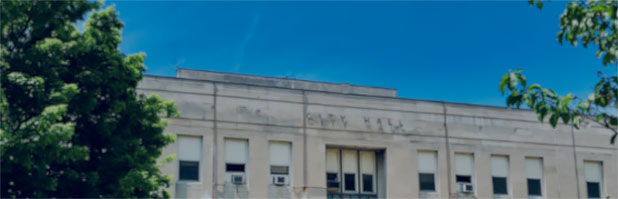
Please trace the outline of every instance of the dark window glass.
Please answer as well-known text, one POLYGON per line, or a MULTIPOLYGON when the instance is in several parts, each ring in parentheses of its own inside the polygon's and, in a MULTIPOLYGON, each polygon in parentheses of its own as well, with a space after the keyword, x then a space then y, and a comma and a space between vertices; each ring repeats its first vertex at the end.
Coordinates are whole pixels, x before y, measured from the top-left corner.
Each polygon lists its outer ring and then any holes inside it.
POLYGON ((420 190, 423 191, 435 191, 435 189, 434 174, 430 174, 420 173, 419 176, 420 186, 420 190))
POLYGON ((355 191, 355 174, 351 174, 347 173, 344 175, 345 185, 345 190, 348 191, 355 191))
POLYGON ((362 177, 363 187, 363 191, 366 192, 373 192, 373 175, 369 174, 363 174, 362 177))
POLYGON ((586 182, 587 186, 588 198, 600 198, 600 187, 598 182, 586 182))
POLYGON ((199 162, 195 161, 180 161, 179 164, 179 179, 182 180, 187 180, 198 181, 199 167, 199 162))
POLYGON ((327 181, 337 181, 337 173, 327 173, 327 181))
POLYGON ((539 179, 527 179, 528 189, 528 195, 533 196, 540 196, 542 195, 541 190, 541 180, 539 179))
MULTIPOLYGON (((337 176, 339 175, 336 173, 327 173, 327 188, 336 188, 337 190, 335 191, 339 191, 340 184, 337 176)), ((332 189, 328 189, 330 190, 332 189)))
POLYGON ((271 166, 271 174, 276 174, 287 175, 289 172, 289 167, 287 166, 271 166))
POLYGON ((456 176, 456 182, 463 183, 471 183, 471 176, 457 175, 456 176))
POLYGON ((493 185, 493 193, 496 194, 508 194, 507 189, 507 179, 504 177, 492 177, 493 185))
POLYGON ((226 164, 226 171, 229 172, 244 172, 245 170, 245 165, 243 164, 226 164))

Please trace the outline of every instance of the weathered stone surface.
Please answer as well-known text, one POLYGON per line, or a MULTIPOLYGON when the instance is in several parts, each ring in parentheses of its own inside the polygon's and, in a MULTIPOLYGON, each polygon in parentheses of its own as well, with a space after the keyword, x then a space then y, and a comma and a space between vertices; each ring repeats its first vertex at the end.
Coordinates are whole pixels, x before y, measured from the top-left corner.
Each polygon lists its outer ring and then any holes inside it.
MULTIPOLYGON (((146 94, 157 93, 163 98, 175 100, 182 113, 180 118, 170 119, 170 125, 165 131, 172 134, 202 136, 202 157, 199 182, 177 182, 178 161, 162 167, 163 173, 175 175, 171 190, 176 197, 273 198, 324 198, 326 194, 326 180, 325 151, 327 147, 339 147, 381 150, 384 158, 380 163, 384 169, 378 171, 378 196, 396 198, 440 197, 458 197, 454 173, 454 153, 474 153, 474 172, 475 198, 493 198, 490 159, 491 155, 509 155, 509 198, 527 198, 525 157, 541 157, 543 161, 543 197, 548 198, 585 198, 587 193, 583 165, 584 161, 603 161, 603 181, 602 196, 618 197, 617 147, 609 143, 610 131, 594 125, 577 130, 563 124, 554 129, 538 122, 534 112, 493 107, 397 98, 395 90, 379 88, 262 77, 181 69, 177 78, 146 76, 139 86, 139 91, 146 94), (225 184, 224 138, 240 138, 249 140, 249 160, 247 167, 247 184, 239 186, 225 184), (272 186, 269 170, 268 142, 273 140, 292 142, 292 154, 289 187, 272 186), (419 150, 437 150, 438 168, 435 193, 420 194, 417 167, 417 154, 419 150)), ((176 153, 178 145, 170 144, 164 151, 164 156, 176 153)))

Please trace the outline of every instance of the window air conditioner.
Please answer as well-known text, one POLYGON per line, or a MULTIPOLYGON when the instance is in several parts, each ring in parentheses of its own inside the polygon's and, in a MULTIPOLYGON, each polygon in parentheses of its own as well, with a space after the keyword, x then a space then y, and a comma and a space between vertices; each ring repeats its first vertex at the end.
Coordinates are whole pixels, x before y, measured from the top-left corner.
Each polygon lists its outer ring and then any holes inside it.
POLYGON ((287 183, 287 176, 280 175, 277 175, 273 176, 273 184, 278 185, 286 185, 287 183))
POLYGON ((238 175, 231 175, 231 180, 233 184, 244 184, 244 175, 240 174, 236 174, 238 175))
POLYGON ((459 189, 461 193, 472 193, 474 192, 473 187, 474 186, 470 183, 460 183, 459 185, 459 189))
POLYGON ((340 182, 338 181, 333 180, 329 180, 328 182, 327 180, 327 188, 339 188, 340 184, 340 182))

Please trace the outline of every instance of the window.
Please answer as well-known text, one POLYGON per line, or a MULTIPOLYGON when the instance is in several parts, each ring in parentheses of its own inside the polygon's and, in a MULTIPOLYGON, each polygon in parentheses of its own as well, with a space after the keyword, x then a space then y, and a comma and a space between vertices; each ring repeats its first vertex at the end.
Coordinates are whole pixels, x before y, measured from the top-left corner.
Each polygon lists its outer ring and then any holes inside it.
POLYGON ((473 155, 471 154, 455 154, 456 178, 456 182, 459 183, 472 183, 473 169, 474 168, 473 155))
POLYGON ((199 167, 199 162, 189 161, 179 161, 179 168, 180 172, 179 177, 180 180, 195 181, 199 181, 198 177, 199 171, 198 173, 199 167))
POLYGON ((543 168, 542 159, 540 158, 526 158, 526 171, 527 179, 528 195, 531 196, 542 196, 542 186, 543 172, 543 168))
POLYGON ((199 167, 201 159, 201 153, 202 149, 201 142, 202 144, 201 137, 179 136, 178 139, 178 149, 179 171, 179 181, 199 181, 199 167))
POLYGON ((341 149, 326 149, 326 174, 327 198, 377 198, 376 183, 376 169, 377 165, 376 158, 376 152, 367 150, 341 149))
POLYGON ((361 181, 362 179, 361 189, 363 193, 373 193, 375 189, 374 185, 375 185, 374 178, 376 171, 376 165, 375 152, 371 151, 361 151, 359 152, 360 164, 360 172, 362 177, 361 181))
POLYGON ((356 184, 357 178, 356 180, 357 176, 356 174, 358 171, 358 151, 356 150, 342 150, 342 167, 344 175, 344 192, 356 192, 357 190, 356 184))
POLYGON ((334 149, 327 149, 326 152, 326 160, 327 182, 327 188, 332 192, 339 192, 340 186, 339 172, 340 168, 340 150, 334 149))
POLYGON ((287 142, 280 142, 274 141, 270 143, 270 173, 274 175, 289 175, 289 171, 291 155, 291 143, 287 142))
POLYGON ((494 194, 500 194, 504 195, 508 194, 507 189, 507 178, 503 177, 492 177, 493 189, 494 194))
POLYGON ((353 173, 347 173, 343 176, 345 176, 345 180, 344 183, 345 187, 345 191, 355 191, 356 186, 355 185, 355 174, 353 173))
POLYGON ((508 157, 506 156, 492 156, 491 159, 492 174, 493 192, 496 195, 507 195, 508 193, 508 178, 509 174, 508 157))
POLYGON ((435 179, 434 174, 420 173, 419 176, 420 190, 423 191, 435 191, 435 179))
POLYGON ((586 161, 584 163, 585 178, 586 182, 587 192, 588 198, 599 198, 601 197, 602 189, 603 174, 602 169, 602 162, 586 161))
POLYGON ((226 182, 229 182, 237 184, 242 184, 246 182, 244 174, 246 173, 246 166, 248 158, 248 141, 241 139, 230 139, 226 138, 224 141, 224 148, 226 168, 226 182))
POLYGON ((435 187, 435 175, 437 168, 437 161, 436 152, 427 152, 421 151, 423 152, 418 152, 418 165, 419 179, 420 191, 428 191, 432 192, 436 190, 435 187))
POLYGON ((373 192, 373 175, 368 174, 364 174, 362 175, 363 187, 363 192, 373 192))
POLYGON ((244 172, 245 170, 245 165, 243 164, 233 164, 229 163, 227 164, 226 165, 226 171, 229 172, 244 172))

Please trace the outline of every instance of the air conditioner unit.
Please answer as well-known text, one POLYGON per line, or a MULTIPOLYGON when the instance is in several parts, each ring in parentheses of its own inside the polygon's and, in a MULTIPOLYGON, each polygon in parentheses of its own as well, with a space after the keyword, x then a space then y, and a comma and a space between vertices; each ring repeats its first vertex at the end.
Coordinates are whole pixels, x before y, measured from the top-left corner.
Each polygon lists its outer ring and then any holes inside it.
POLYGON ((472 193, 474 192, 473 185, 470 183, 460 183, 459 185, 459 189, 461 193, 472 193))
POLYGON ((272 176, 273 180, 273 184, 278 185, 286 185, 287 183, 287 176, 279 175, 274 175, 276 176, 272 176))
POLYGON ((244 184, 244 175, 240 174, 234 174, 236 175, 231 175, 231 182, 234 184, 244 184))
POLYGON ((327 181, 327 188, 337 188, 337 190, 340 186, 340 182, 338 181, 331 180, 327 181))

